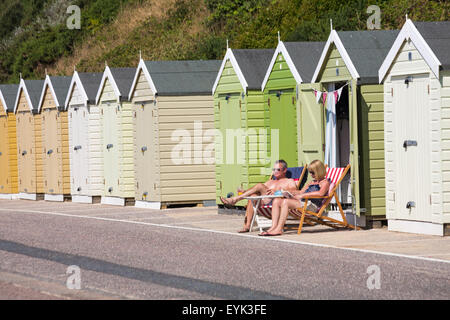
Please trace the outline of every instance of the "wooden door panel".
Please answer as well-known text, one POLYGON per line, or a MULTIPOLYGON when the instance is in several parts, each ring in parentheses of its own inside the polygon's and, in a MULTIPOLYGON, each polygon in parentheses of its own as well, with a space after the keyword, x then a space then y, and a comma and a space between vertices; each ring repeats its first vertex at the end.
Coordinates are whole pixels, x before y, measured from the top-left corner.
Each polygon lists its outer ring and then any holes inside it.
POLYGON ((9 192, 9 187, 8 189, 9 182, 8 178, 9 174, 9 168, 8 135, 8 129, 7 120, 6 116, 1 116, 0 119, 0 193, 4 193, 9 192))

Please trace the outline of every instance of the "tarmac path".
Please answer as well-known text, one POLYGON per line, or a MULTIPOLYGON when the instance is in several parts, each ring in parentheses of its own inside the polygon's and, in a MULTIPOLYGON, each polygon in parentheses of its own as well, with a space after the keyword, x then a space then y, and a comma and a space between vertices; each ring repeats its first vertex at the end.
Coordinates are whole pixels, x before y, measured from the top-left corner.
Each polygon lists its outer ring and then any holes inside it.
POLYGON ((278 241, 249 234, 242 235, 227 230, 231 226, 236 229, 241 224, 242 216, 217 215, 217 209, 179 209, 162 211, 113 206, 21 201, 0 201, 0 299, 298 299, 450 299, 450 262, 430 259, 413 259, 408 257, 314 245, 292 241, 278 241), (76 285, 78 279, 81 289, 67 289, 76 285), (77 266, 79 273, 74 271, 68 266, 77 266))

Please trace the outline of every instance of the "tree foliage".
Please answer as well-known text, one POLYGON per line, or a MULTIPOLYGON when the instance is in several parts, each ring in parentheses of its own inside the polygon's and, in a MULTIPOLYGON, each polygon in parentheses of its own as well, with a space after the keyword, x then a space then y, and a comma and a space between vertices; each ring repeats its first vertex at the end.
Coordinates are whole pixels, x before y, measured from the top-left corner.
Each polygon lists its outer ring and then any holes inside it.
MULTIPOLYGON (((399 29, 404 23, 406 13, 412 19, 418 21, 430 21, 449 20, 450 0, 350 0, 346 2, 335 0, 175 0, 162 17, 151 17, 135 28, 119 45, 109 48, 102 55, 79 61, 77 68, 84 71, 100 71, 106 59, 111 66, 126 66, 135 65, 140 49, 146 59, 222 59, 226 48, 227 38, 231 48, 267 48, 276 46, 278 31, 283 41, 325 41, 330 33, 330 18, 335 30, 366 30, 369 14, 366 8, 370 5, 377 5, 381 10, 381 29, 399 29), (203 20, 198 24, 199 14, 203 20)), ((74 48, 82 43, 86 39, 93 39, 100 47, 105 39, 99 35, 104 28, 113 22, 117 15, 129 5, 138 5, 146 1, 165 1, 163 0, 76 0, 72 2, 81 8, 81 30, 68 30, 64 23, 45 23, 50 19, 49 8, 60 10, 68 0, 0 0, 1 11, 0 16, 0 82, 18 82, 19 72, 26 78, 42 78, 46 67, 51 66, 62 57, 71 55, 74 48)), ((65 11, 60 13, 63 17, 68 16, 65 11)), ((114 33, 106 36, 115 37, 114 33)))

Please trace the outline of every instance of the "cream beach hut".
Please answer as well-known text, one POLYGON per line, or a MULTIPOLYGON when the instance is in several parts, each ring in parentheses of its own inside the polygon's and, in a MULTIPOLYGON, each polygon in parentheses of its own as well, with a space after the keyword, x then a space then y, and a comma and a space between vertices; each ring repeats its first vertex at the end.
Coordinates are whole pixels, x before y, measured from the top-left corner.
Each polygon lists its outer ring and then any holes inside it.
POLYGON ((63 201, 70 198, 70 175, 68 119, 65 107, 65 102, 71 81, 71 77, 67 76, 51 76, 47 75, 44 84, 38 107, 42 118, 43 165, 45 200, 54 201, 63 201))
POLYGON ((44 196, 43 164, 42 127, 42 120, 39 111, 38 105, 44 82, 44 80, 25 80, 21 78, 14 108, 14 112, 16 115, 17 135, 19 186, 19 198, 33 200, 42 200, 44 196))
POLYGON ((14 107, 19 85, 17 84, 8 84, 4 85, 0 85, 0 199, 14 199, 18 197, 18 175, 17 150, 16 117, 14 113, 14 107))
POLYGON ((96 103, 99 109, 101 117, 102 145, 102 159, 104 166, 104 183, 102 194, 101 203, 116 205, 134 204, 134 157, 133 124, 132 104, 129 99, 129 92, 136 72, 136 68, 110 68, 106 66, 96 97, 96 103))
POLYGON ((68 111, 69 129, 69 152, 71 179, 70 179, 72 202, 82 202, 87 203, 100 202, 104 184, 103 172, 102 137, 101 119, 99 107, 94 103, 103 74, 101 73, 78 73, 76 70, 73 75, 65 103, 66 110, 68 111))
POLYGON ((438 22, 413 22, 408 18, 379 70, 379 81, 384 83, 385 161, 386 183, 386 212, 389 230, 438 235, 450 234, 450 81, 450 21, 438 22))
POLYGON ((130 92, 130 96, 134 105, 135 155, 135 190, 136 206, 155 208, 163 208, 173 204, 186 204, 193 203, 199 205, 215 204, 216 191, 215 186, 214 141, 214 105, 211 91, 222 61, 145 61, 141 59, 130 92))

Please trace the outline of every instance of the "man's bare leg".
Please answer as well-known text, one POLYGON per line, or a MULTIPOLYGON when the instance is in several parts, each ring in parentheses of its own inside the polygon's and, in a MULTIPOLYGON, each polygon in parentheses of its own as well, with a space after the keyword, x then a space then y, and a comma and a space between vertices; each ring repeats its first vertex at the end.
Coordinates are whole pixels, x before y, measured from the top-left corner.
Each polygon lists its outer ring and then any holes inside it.
POLYGON ((272 204, 272 226, 266 231, 261 234, 263 235, 267 233, 272 233, 277 227, 279 222, 281 211, 280 213, 282 205, 285 199, 283 198, 275 198, 272 204))
POLYGON ((250 232, 250 227, 253 217, 254 212, 253 207, 252 201, 250 200, 248 200, 248 204, 247 204, 245 217, 244 226, 240 231, 237 232, 241 233, 250 232))
POLYGON ((253 187, 247 190, 240 195, 233 197, 229 198, 225 198, 221 197, 220 198, 223 203, 227 205, 233 205, 241 200, 246 197, 248 197, 254 195, 264 195, 267 193, 268 189, 263 183, 258 183, 253 187))

